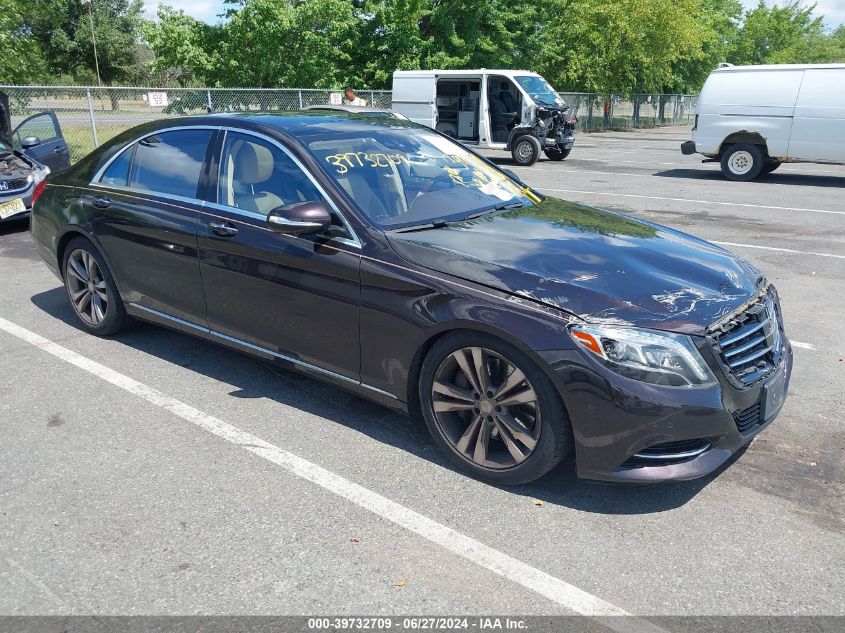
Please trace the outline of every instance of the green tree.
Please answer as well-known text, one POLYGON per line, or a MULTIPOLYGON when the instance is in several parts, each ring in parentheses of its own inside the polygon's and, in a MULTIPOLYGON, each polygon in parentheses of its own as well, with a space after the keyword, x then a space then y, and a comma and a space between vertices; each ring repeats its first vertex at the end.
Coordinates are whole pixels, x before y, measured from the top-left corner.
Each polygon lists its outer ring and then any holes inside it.
POLYGON ((215 39, 214 32, 219 31, 221 27, 211 27, 167 5, 160 5, 157 12, 158 21, 144 24, 142 33, 153 54, 152 60, 147 64, 152 75, 174 79, 184 88, 193 77, 206 78, 212 70, 211 42, 215 39))
POLYGON ((0 83, 29 83, 41 79, 45 73, 46 65, 37 40, 33 35, 28 20, 28 16, 24 5, 18 0, 0 0, 0 83))
POLYGON ((542 47, 537 66, 544 76, 559 89, 607 93, 656 92, 673 82, 675 66, 679 61, 700 59, 704 55, 703 46, 706 30, 701 21, 701 8, 699 0, 569 0, 552 0, 542 38, 542 47))
POLYGON ((91 4, 82 5, 78 0, 29 0, 28 18, 31 31, 37 40, 46 60, 47 68, 52 75, 72 75, 79 80, 96 81, 96 68, 89 11, 93 10, 93 22, 97 45, 97 57, 101 80, 107 85, 120 81, 135 72, 138 50, 136 45, 142 20, 143 0, 92 0, 91 4))
POLYGON ((832 40, 825 34, 823 18, 814 15, 816 4, 807 5, 801 0, 791 0, 782 5, 768 6, 761 0, 758 6, 746 13, 736 44, 731 52, 729 62, 737 64, 811 63, 828 61, 833 54, 832 40))

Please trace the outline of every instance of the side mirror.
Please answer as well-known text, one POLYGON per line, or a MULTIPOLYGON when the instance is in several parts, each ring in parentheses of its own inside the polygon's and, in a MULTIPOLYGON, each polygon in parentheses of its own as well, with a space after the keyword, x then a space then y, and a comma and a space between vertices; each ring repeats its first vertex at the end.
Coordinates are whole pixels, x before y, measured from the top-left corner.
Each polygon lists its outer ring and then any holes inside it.
POLYGON ((273 230, 284 234, 301 235, 325 232, 331 225, 331 216, 322 203, 313 201, 295 203, 274 208, 269 213, 267 218, 268 226, 273 230))
POLYGON ((35 136, 29 136, 22 139, 21 144, 22 149, 29 149, 37 146, 41 144, 41 142, 39 138, 35 136))

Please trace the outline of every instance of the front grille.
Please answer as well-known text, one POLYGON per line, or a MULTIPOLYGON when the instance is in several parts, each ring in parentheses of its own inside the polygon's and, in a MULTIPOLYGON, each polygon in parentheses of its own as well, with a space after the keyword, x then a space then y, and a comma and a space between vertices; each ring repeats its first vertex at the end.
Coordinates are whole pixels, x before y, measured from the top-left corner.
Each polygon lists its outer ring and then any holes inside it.
POLYGON ((743 434, 749 432, 762 423, 761 412, 761 405, 758 401, 758 403, 746 409, 734 413, 733 415, 738 431, 743 434))
POLYGON ((13 192, 22 189, 24 189, 29 185, 30 181, 29 177, 1 181, 5 183, 5 187, 0 186, 0 195, 13 192))
POLYGON ((779 307, 775 296, 773 292, 763 295, 754 303, 718 326, 708 337, 726 374, 737 381, 740 387, 749 386, 765 378, 775 370, 780 360, 782 348, 782 336, 779 313, 779 307))

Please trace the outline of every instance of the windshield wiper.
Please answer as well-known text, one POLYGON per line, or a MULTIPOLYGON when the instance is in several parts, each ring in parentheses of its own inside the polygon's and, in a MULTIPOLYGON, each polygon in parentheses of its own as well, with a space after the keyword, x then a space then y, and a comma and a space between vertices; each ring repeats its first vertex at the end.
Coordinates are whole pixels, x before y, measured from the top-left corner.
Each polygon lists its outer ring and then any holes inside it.
POLYGON ((393 233, 403 233, 421 231, 433 229, 438 229, 447 227, 450 223, 445 221, 434 221, 436 222, 431 222, 401 227, 394 229, 388 229, 388 232, 393 233))
POLYGON ((477 211, 465 216, 464 220, 470 220, 489 215, 502 210, 521 208, 526 205, 520 202, 513 202, 511 203, 499 204, 477 211))

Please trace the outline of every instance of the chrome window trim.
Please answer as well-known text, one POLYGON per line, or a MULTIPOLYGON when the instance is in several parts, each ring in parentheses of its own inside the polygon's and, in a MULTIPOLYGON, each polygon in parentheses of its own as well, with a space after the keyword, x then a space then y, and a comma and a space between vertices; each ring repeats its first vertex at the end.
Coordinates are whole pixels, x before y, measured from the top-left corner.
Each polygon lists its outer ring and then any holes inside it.
POLYGON ((134 308, 215 337, 220 338, 291 363, 305 369, 319 373, 341 381, 349 383, 397 400, 397 396, 391 393, 372 386, 355 379, 292 357, 216 331, 154 309, 135 303, 128 303, 134 308))
MULTIPOLYGON (((173 131, 194 130, 210 130, 215 131, 221 129, 221 127, 207 124, 202 124, 198 125, 182 125, 169 127, 160 129, 140 137, 137 137, 127 143, 108 160, 95 174, 89 184, 91 186, 103 184, 99 182, 105 171, 123 152, 141 140, 155 134, 173 131)), ((160 195, 171 195, 162 193, 160 195)))
MULTIPOLYGON (((297 168, 305 174, 308 179, 329 204, 331 208, 337 215, 351 238, 333 237, 330 241, 339 242, 360 249, 362 245, 356 233, 334 200, 319 183, 313 175, 287 147, 278 141, 259 132, 226 126, 219 126, 226 134, 223 139, 217 177, 219 184, 222 167, 222 149, 225 145, 227 136, 229 132, 245 134, 261 139, 277 147, 290 158, 297 168)), ((208 205, 218 209, 238 213, 243 213, 249 217, 256 217, 266 220, 266 216, 221 204, 216 201, 208 205)), ((219 189, 214 195, 219 198, 219 189)))
MULTIPOLYGON (((158 133, 187 130, 206 130, 242 133, 260 138, 276 146, 288 156, 300 170, 304 172, 308 178, 326 200, 337 215, 352 238, 332 237, 329 241, 347 245, 360 250, 362 245, 356 233, 334 200, 316 180, 313 175, 289 149, 279 142, 259 132, 223 125, 199 124, 201 125, 180 125, 163 128, 134 139, 127 143, 108 160, 95 174, 88 187, 100 188, 133 194, 154 195, 201 207, 214 209, 242 215, 252 219, 267 220, 266 216, 245 210, 195 198, 191 198, 149 190, 141 190, 126 186, 110 185, 99 182, 106 170, 121 154, 146 137, 158 133)), ((218 179, 221 165, 218 165, 218 179)), ((300 239, 295 236, 288 236, 300 239)))
POLYGON ((108 185, 100 183, 91 183, 90 187, 93 188, 115 191, 119 193, 123 193, 137 197, 141 195, 146 196, 156 196, 175 201, 170 203, 166 200, 156 202, 184 208, 182 205, 187 204, 193 205, 194 207, 201 208, 205 206, 206 202, 200 199, 181 196, 174 194, 167 194, 150 190, 139 189, 116 185, 108 185), (176 204, 178 202, 183 204, 176 204))

